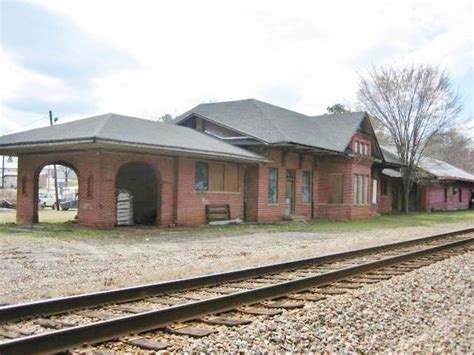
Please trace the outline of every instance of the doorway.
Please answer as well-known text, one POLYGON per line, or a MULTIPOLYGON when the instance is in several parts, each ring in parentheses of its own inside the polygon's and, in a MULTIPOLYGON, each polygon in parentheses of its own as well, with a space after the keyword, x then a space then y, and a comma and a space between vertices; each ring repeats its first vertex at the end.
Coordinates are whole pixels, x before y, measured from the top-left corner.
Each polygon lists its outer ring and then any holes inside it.
POLYGON ((295 210, 295 171, 293 170, 287 170, 286 177, 286 215, 289 215, 294 214, 295 210))
POLYGON ((117 173, 115 186, 117 191, 126 192, 131 196, 133 216, 133 224, 150 225, 154 225, 159 224, 158 215, 159 217, 159 202, 158 179, 153 168, 150 165, 142 163, 129 163, 122 166, 117 173))

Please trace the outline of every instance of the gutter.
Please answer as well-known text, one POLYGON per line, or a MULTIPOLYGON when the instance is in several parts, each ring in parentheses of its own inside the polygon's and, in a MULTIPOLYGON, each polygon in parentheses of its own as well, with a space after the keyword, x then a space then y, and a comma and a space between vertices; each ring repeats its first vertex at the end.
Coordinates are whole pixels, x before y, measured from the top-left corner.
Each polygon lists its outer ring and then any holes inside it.
POLYGON ((45 141, 33 142, 27 142, 19 144, 0 144, 0 150, 5 149, 12 150, 26 148, 53 147, 68 144, 66 145, 73 144, 111 144, 139 148, 155 149, 159 151, 164 151, 180 153, 184 153, 209 157, 220 158, 229 158, 229 159, 255 163, 267 163, 271 161, 254 153, 256 157, 246 157, 241 155, 229 153, 201 150, 188 149, 177 147, 146 144, 142 144, 117 140, 97 138, 98 137, 92 137, 90 138, 86 138, 71 140, 45 141))

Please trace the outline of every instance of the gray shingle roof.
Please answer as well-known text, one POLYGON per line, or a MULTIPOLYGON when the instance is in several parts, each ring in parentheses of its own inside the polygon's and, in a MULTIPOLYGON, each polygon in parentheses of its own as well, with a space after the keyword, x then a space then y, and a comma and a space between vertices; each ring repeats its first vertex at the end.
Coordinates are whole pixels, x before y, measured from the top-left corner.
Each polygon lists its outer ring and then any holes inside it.
MULTIPOLYGON (((428 157, 422 157, 417 167, 425 171, 429 174, 440 180, 457 180, 470 181, 474 182, 474 175, 456 167, 446 162, 428 157)), ((396 154, 389 148, 385 147, 381 147, 385 161, 392 163, 402 165, 396 154)), ((393 177, 401 177, 401 173, 398 171, 390 169, 384 169, 383 174, 393 177)))
POLYGON ((215 156, 228 157, 235 159, 258 161, 265 161, 265 158, 247 150, 229 144, 192 129, 138 118, 110 113, 78 120, 66 123, 21 132, 0 137, 0 151, 14 147, 29 146, 40 146, 55 143, 69 144, 85 142, 100 142, 104 143, 146 146, 150 148, 172 151, 182 151, 190 153, 202 153, 215 156))
POLYGON ((390 149, 386 147, 380 146, 383 156, 384 160, 389 163, 399 165, 403 165, 403 164, 400 160, 395 152, 390 149))
POLYGON ((205 118, 216 123, 255 138, 267 144, 292 143, 344 153, 352 137, 365 117, 365 112, 353 112, 341 114, 317 116, 312 117, 254 99, 215 103, 201 104, 181 115, 173 122, 178 124, 194 114, 205 118))
POLYGON ((434 176, 440 180, 460 180, 474 182, 474 175, 469 173, 450 164, 433 158, 425 157, 420 160, 418 167, 424 170, 430 174, 434 176))

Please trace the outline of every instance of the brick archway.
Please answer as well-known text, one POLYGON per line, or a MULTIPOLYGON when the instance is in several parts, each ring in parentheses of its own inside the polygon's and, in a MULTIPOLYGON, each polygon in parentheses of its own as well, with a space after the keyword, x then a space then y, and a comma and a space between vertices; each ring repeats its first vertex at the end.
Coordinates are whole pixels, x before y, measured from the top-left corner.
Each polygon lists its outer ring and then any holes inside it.
MULTIPOLYGON (((81 184, 81 179, 78 167, 76 167, 76 164, 67 160, 57 159, 49 159, 39 165, 34 172, 33 179, 33 192, 32 196, 33 208, 33 223, 40 223, 38 210, 39 208, 39 185, 40 175, 43 169, 48 166, 54 165, 59 166, 63 166, 73 170, 77 177, 78 183, 78 197, 80 192, 81 184)), ((80 222, 80 209, 78 204, 77 211, 77 217, 80 222)), ((80 198, 77 202, 80 203, 80 198)))
POLYGON ((161 177, 156 168, 152 165, 144 162, 135 161, 125 163, 118 168, 115 177, 115 191, 126 190, 133 196, 133 216, 134 224, 149 225, 160 225, 161 207, 161 177))

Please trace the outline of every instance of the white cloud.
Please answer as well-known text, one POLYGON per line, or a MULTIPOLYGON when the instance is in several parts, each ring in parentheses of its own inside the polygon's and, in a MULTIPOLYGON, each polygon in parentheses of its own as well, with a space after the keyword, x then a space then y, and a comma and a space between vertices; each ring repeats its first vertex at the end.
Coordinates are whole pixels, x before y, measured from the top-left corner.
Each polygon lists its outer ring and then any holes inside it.
MULTIPOLYGON (((265 100, 276 99, 282 102, 272 102, 309 114, 323 113, 328 105, 344 100, 353 101, 357 85, 357 70, 363 70, 372 64, 388 64, 402 62, 426 62, 446 67, 455 75, 463 75, 472 64, 472 6, 469 0, 452 2, 414 1, 336 1, 327 2, 301 1, 290 3, 286 1, 176 1, 170 2, 152 1, 75 1, 49 0, 41 3, 69 18, 94 37, 133 56, 140 65, 138 69, 118 72, 95 79, 94 95, 98 98, 98 113, 111 111, 131 115, 160 115, 166 113, 178 114, 201 102, 211 99, 220 101, 253 97, 265 100), (283 100, 287 94, 292 100, 283 100)), ((7 85, 18 80, 15 74, 7 76, 7 85)), ((67 89, 58 86, 59 96, 67 89)), ((44 78, 45 85, 51 84, 48 78, 44 78)))

